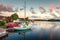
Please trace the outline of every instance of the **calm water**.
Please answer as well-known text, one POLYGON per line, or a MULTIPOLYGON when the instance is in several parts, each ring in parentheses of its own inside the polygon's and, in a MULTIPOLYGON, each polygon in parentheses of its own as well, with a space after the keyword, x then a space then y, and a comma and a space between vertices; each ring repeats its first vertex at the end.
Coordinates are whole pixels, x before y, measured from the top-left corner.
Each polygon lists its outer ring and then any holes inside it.
POLYGON ((10 34, 7 38, 6 36, 5 40, 60 40, 60 22, 52 22, 42 21, 44 22, 40 21, 35 21, 34 23, 30 23, 31 27, 31 30, 29 31, 19 33, 17 32, 10 34))

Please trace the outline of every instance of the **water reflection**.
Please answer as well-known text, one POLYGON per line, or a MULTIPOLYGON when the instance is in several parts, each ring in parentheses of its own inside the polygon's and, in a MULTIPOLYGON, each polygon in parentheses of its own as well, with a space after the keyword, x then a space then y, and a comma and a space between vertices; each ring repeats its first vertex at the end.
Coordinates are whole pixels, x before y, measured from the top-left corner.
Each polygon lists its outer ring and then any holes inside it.
POLYGON ((40 31, 39 36, 40 34, 40 38, 44 39, 46 36, 50 39, 55 40, 60 40, 59 37, 60 39, 60 22, 52 22, 42 21, 44 22, 40 21, 41 22, 37 21, 33 23, 32 26, 34 29, 31 30, 36 30, 36 29, 40 31))
MULTIPOLYGON (((52 22, 42 21, 44 22, 40 21, 36 21, 33 23, 28 24, 31 25, 31 31, 28 31, 24 32, 24 35, 21 35, 24 36, 25 39, 23 40, 60 40, 60 22, 52 22)), ((22 34, 18 34, 20 35, 22 34)), ((17 35, 17 37, 18 37, 18 36, 17 35)), ((11 38, 10 37, 10 39, 11 39, 11 38)), ((20 36, 20 37, 21 37, 21 36, 20 36)))
POLYGON ((32 25, 32 27, 40 28, 47 29, 51 29, 52 28, 58 30, 60 27, 60 22, 52 22, 42 21, 44 22, 40 21, 35 21, 32 25))

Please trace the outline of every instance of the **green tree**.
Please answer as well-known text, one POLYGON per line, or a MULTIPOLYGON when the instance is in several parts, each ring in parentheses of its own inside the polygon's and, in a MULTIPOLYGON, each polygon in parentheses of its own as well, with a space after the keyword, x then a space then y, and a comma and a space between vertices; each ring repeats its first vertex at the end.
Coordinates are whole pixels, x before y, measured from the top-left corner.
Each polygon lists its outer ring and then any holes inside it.
POLYGON ((17 20, 19 18, 17 14, 15 13, 10 16, 13 20, 17 20))
POLYGON ((0 21, 0 26, 5 26, 5 22, 4 21, 0 21))

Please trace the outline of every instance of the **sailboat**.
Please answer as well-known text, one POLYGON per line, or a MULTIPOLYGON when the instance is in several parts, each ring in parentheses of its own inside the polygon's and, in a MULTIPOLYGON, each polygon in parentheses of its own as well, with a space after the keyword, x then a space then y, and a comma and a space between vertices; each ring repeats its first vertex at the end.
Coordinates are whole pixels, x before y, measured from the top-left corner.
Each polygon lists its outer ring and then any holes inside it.
POLYGON ((26 1, 24 1, 24 23, 23 21, 20 27, 15 27, 12 29, 17 30, 21 30, 25 31, 26 30, 30 30, 31 28, 31 26, 26 24, 26 22, 27 22, 25 18, 26 18, 26 1))

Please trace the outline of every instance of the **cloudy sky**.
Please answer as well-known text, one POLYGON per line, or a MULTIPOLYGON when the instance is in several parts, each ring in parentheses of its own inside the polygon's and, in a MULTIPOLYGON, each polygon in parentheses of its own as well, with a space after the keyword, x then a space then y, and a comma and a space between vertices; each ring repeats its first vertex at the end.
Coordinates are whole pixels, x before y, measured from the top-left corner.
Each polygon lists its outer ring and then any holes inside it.
POLYGON ((50 9, 50 4, 53 4, 54 7, 52 8, 58 7, 56 6, 60 6, 60 0, 0 0, 0 4, 5 5, 3 6, 7 6, 11 5, 9 6, 14 8, 12 9, 19 8, 17 9, 25 7, 24 6, 24 1, 26 1, 26 9, 27 13, 26 11, 27 15, 29 13, 31 13, 30 10, 31 7, 33 7, 35 12, 38 13, 40 13, 39 8, 41 4, 45 9, 46 10, 50 9))
MULTIPOLYGON (((39 6, 39 5, 43 5, 45 8, 49 8, 49 5, 53 3, 55 6, 60 6, 59 3, 60 5, 60 0, 26 0, 26 3, 27 8, 30 8, 32 6, 37 9, 39 6)), ((18 7, 19 8, 23 6, 24 4, 24 2, 25 0, 0 0, 0 4, 7 5, 11 4, 13 7, 18 7)))

